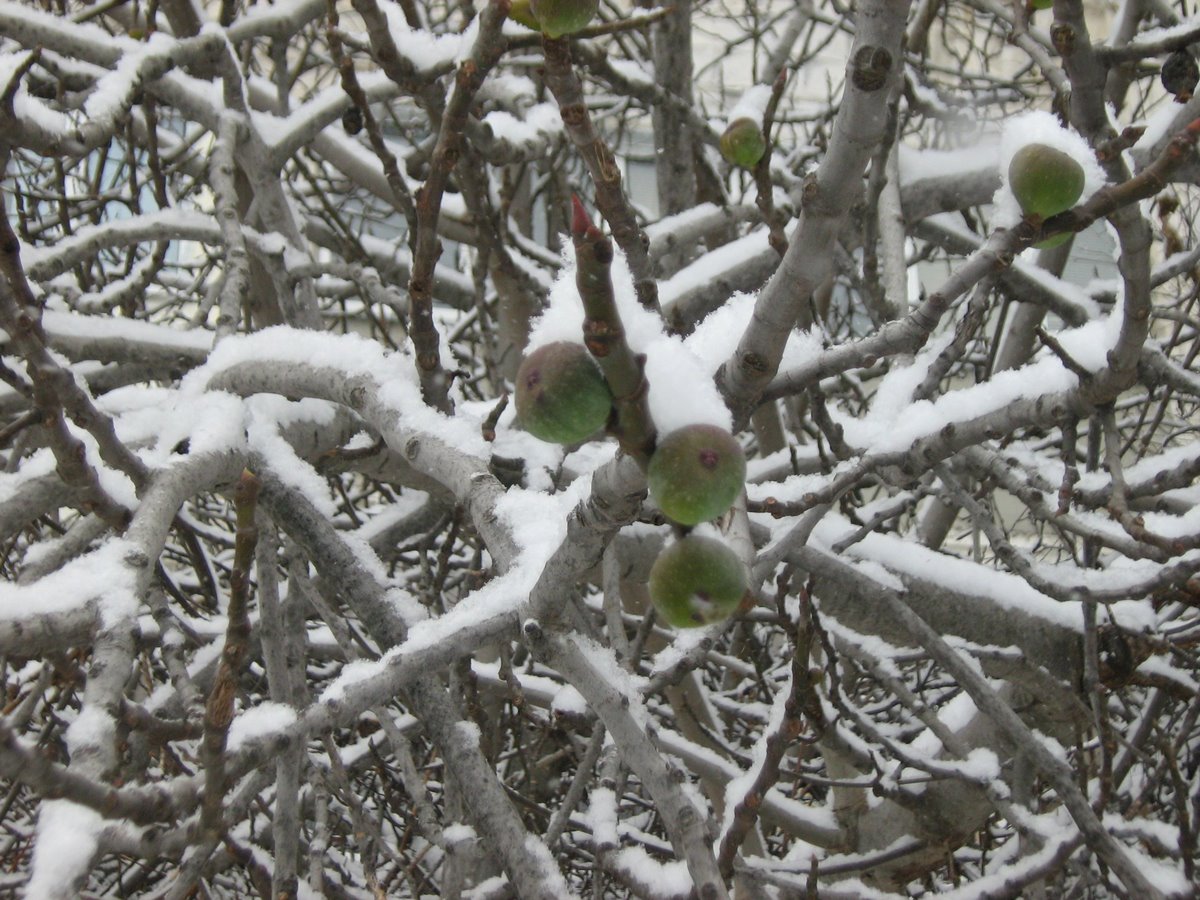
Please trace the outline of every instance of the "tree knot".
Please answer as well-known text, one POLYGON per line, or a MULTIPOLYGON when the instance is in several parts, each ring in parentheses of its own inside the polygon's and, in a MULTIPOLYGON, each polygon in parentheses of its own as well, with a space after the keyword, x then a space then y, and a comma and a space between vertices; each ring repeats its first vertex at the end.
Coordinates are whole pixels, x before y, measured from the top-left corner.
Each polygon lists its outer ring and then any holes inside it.
POLYGON ((866 92, 874 92, 883 87, 891 70, 893 59, 889 51, 879 46, 862 46, 856 53, 853 59, 851 70, 852 83, 860 90, 866 92))

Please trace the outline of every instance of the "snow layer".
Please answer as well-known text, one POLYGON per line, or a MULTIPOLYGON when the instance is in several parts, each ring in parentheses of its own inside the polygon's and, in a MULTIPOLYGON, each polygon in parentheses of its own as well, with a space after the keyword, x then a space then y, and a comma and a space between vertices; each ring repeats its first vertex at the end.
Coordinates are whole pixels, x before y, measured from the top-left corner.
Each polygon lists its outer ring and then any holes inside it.
POLYGON ((355 377, 369 378, 380 385, 378 400, 397 414, 407 427, 432 434, 463 452, 477 456, 487 456, 490 450, 480 434, 478 421, 462 415, 447 417, 423 403, 416 377, 415 361, 405 352, 389 353, 376 342, 354 334, 338 335, 277 326, 251 334, 228 337, 214 349, 207 363, 186 376, 181 387, 181 403, 185 405, 196 401, 208 391, 208 383, 219 373, 242 363, 268 360, 293 364, 306 368, 330 368, 342 373, 347 379, 355 377))
POLYGON ((30 584, 0 583, 0 619, 18 620, 37 613, 54 613, 78 608, 93 601, 97 603, 102 622, 115 622, 135 616, 138 608, 135 594, 135 569, 125 562, 125 557, 137 547, 122 539, 113 539, 97 549, 73 560, 59 569, 30 584))
POLYGON ((745 90, 740 98, 731 108, 727 117, 728 121, 732 122, 740 118, 749 118, 757 122, 761 123, 772 93, 772 86, 763 84, 752 86, 745 90))
POLYGON ((230 751, 236 750, 249 741, 281 732, 296 721, 296 712, 292 707, 284 704, 268 701, 260 704, 238 715, 230 725, 227 738, 227 746, 230 751))
POLYGON ((995 170, 1000 164, 1000 145, 994 136, 985 136, 978 144, 953 150, 917 149, 901 144, 899 148, 899 164, 902 184, 906 185, 928 178, 940 178, 977 172, 981 170, 995 170))
POLYGON ((51 800, 42 802, 39 814, 31 868, 32 874, 25 891, 26 900, 56 900, 67 895, 75 879, 84 877, 99 846, 99 837, 104 821, 98 812, 65 800, 51 800))

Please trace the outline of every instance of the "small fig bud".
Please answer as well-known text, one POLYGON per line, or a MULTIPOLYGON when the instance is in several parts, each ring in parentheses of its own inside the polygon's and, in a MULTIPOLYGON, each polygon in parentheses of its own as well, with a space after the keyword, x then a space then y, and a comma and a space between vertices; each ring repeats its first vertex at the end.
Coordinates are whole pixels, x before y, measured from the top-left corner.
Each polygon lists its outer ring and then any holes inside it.
POLYGON ((728 510, 743 488, 746 469, 744 454, 736 439, 727 431, 716 426, 697 424, 675 430, 660 441, 648 465, 647 476, 650 494, 663 512, 673 520, 685 525, 693 525, 716 518, 728 510))
POLYGON ((611 392, 597 364, 582 345, 568 342, 557 342, 542 346, 531 352, 521 364, 516 377, 515 403, 518 416, 524 428, 539 439, 552 443, 571 444, 584 440, 603 427, 608 419, 612 401, 611 392))
POLYGON ((530 0, 531 13, 541 31, 550 38, 557 38, 580 31, 588 25, 598 12, 598 0, 530 0))
POLYGON ((648 584, 651 599, 659 614, 671 625, 681 628, 704 626, 725 619, 736 610, 746 590, 747 583, 744 567, 733 551, 716 539, 689 535, 664 550, 651 568, 648 584))
POLYGON ((721 136, 719 145, 722 155, 730 164, 752 170, 766 152, 766 142, 759 123, 747 117, 737 119, 730 123, 721 136))
POLYGON ((1184 103, 1190 100, 1200 79, 1200 68, 1191 53, 1185 49, 1178 49, 1168 56, 1162 67, 1160 75, 1164 88, 1175 97, 1176 102, 1184 103))

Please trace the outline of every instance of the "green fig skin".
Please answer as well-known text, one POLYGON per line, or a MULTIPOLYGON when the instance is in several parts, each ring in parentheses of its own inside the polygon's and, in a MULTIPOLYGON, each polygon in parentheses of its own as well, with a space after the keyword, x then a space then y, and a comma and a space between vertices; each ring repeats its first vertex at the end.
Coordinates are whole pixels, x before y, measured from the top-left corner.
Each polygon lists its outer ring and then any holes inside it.
POLYGON ((1039 10, 1050 9, 1053 4, 1053 0, 1031 0, 1030 6, 1034 10, 1039 10))
POLYGON ((540 31, 541 27, 537 19, 533 14, 531 6, 531 0, 513 0, 510 7, 509 18, 517 22, 522 25, 535 31, 540 31))
POLYGON ((531 12, 541 31, 550 38, 557 38, 580 31, 592 22, 598 11, 598 0, 530 0, 531 12))
POLYGON ((716 426, 699 424, 686 426, 672 432, 660 441, 649 462, 647 476, 650 494, 664 514, 682 525, 693 525, 714 519, 726 512, 740 494, 744 486, 746 467, 743 451, 734 437, 727 431, 716 426))
POLYGON ((1043 250, 1059 246, 1074 237, 1074 233, 1068 231, 1056 235, 1033 245, 1035 249, 1043 250))
MULTIPOLYGON (((1023 147, 1013 156, 1009 169, 1009 185, 1025 214, 1048 218, 1071 208, 1081 196, 1085 185, 1085 176, 1082 166, 1068 154, 1042 144, 1030 144, 1023 147)), ((1072 238, 1069 232, 1046 239, 1035 246, 1041 250, 1057 246, 1072 238)))
POLYGON ((1082 166, 1066 153, 1042 144, 1030 144, 1021 148, 1012 158, 1009 168, 1009 185, 1026 215, 1039 215, 1046 218, 1070 209, 1082 194, 1085 178, 1082 166))
POLYGON ((574 444, 584 440, 606 425, 612 404, 611 390, 597 364, 583 345, 566 342, 557 342, 542 346, 531 352, 521 364, 516 377, 515 403, 519 420, 529 433, 542 440, 553 443, 574 444))
POLYGON ((655 561, 650 573, 648 583, 650 597, 660 617, 676 628, 700 627, 727 619, 738 607, 747 587, 744 567, 733 551, 716 539, 689 535, 664 550, 655 561))
POLYGON ((751 118, 739 118, 730 123, 719 139, 719 147, 723 157, 731 164, 747 169, 753 169, 766 152, 766 144, 761 127, 751 118))

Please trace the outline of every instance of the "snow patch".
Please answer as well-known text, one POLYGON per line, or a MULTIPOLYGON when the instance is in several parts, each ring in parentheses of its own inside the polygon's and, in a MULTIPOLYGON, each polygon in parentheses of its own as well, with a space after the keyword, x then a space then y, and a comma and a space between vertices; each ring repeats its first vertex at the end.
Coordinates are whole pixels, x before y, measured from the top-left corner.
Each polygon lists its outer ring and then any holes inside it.
POLYGON ((260 704, 238 715, 230 725, 227 737, 227 749, 234 751, 249 741, 281 732, 296 721, 296 712, 292 706, 268 701, 260 704))
POLYGON ((71 893, 76 880, 85 876, 98 849, 99 836, 105 821, 95 810, 64 800, 52 800, 42 802, 39 814, 31 869, 32 873, 25 892, 26 900, 56 900, 71 893))

